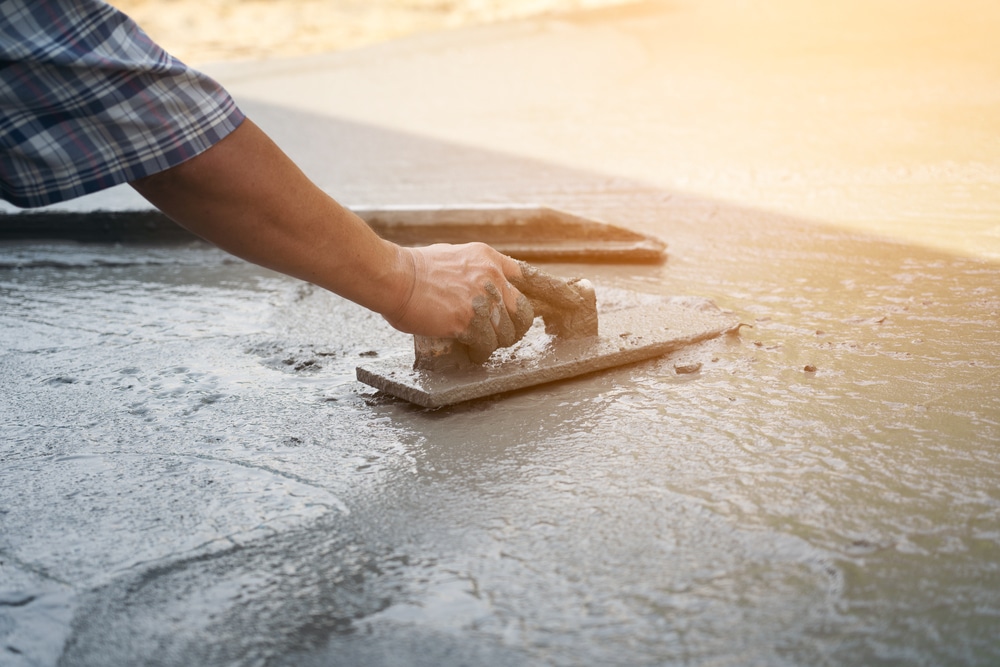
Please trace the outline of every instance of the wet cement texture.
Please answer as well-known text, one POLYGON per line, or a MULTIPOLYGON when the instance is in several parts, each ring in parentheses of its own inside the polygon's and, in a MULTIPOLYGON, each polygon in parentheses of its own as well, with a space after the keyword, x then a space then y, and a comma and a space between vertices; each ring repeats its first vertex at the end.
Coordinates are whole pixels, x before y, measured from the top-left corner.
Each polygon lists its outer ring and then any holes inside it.
MULTIPOLYGON (((620 223, 670 242, 664 265, 545 265, 556 275, 586 276, 598 289, 710 298, 750 327, 661 359, 450 408, 427 411, 376 393, 353 379, 356 364, 409 351, 413 341, 351 303, 196 245, 5 243, 0 247, 0 665, 68 665, 996 665, 1000 659, 1000 301, 996 135, 998 62, 981 58, 998 16, 988 4, 878 3, 869 24, 830 19, 821 37, 788 28, 791 4, 647 3, 625 16, 499 27, 295 65, 260 65, 228 76, 244 107, 322 183, 349 201, 398 203, 535 202, 620 223), (776 52, 756 60, 738 59, 756 37, 776 52), (929 33, 957 24, 973 26, 947 42, 929 33), (417 67, 425 95, 409 94, 417 67), (760 36, 729 29, 750 20, 760 36), (876 42, 894 45, 879 59, 871 54, 876 42), (445 79, 467 94, 442 94, 445 79), (506 142, 506 153, 472 142, 506 142), (670 179, 689 172, 691 189, 670 179), (772 97, 742 89, 749 80, 772 97), (772 210, 749 200, 768 195, 772 210)), ((857 3, 820 3, 830 15, 857 3)))
MULTIPOLYGON (((357 362, 407 351, 411 342, 351 303, 199 248, 5 246, 0 270, 2 438, 0 625, 4 664, 184 664, 643 664, 719 662, 737 664, 989 664, 1000 657, 995 628, 1000 581, 1000 499, 997 482, 1000 434, 1000 290, 990 263, 780 224, 738 259, 719 260, 716 244, 684 245, 686 259, 665 267, 567 267, 603 285, 671 294, 680 288, 715 295, 754 327, 660 360, 440 411, 425 411, 372 392, 352 378, 357 362), (692 375, 674 369, 701 363, 692 375)), ((732 224, 736 243, 744 218, 736 211, 716 215, 732 224)), ((631 206, 655 217, 657 208, 633 197, 631 206)))

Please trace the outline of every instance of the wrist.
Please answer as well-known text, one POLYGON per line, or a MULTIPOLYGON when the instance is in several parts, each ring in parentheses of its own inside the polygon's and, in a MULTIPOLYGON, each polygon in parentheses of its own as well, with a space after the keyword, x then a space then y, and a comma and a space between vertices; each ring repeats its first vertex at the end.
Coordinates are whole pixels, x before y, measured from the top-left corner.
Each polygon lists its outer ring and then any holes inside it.
POLYGON ((416 286, 416 278, 418 270, 419 255, 411 249, 391 244, 396 253, 391 265, 387 282, 388 287, 386 305, 386 309, 380 312, 384 319, 394 327, 405 318, 412 302, 416 286))

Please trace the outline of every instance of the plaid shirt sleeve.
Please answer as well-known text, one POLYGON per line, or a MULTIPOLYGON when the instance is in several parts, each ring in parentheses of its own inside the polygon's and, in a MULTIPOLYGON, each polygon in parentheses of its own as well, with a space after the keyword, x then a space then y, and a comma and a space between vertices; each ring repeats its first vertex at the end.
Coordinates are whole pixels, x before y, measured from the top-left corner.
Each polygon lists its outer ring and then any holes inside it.
POLYGON ((127 16, 99 0, 0 0, 0 197, 19 207, 36 207, 68 199, 163 171, 203 152, 237 128, 244 117, 226 91, 212 79, 188 67, 162 50, 127 16))

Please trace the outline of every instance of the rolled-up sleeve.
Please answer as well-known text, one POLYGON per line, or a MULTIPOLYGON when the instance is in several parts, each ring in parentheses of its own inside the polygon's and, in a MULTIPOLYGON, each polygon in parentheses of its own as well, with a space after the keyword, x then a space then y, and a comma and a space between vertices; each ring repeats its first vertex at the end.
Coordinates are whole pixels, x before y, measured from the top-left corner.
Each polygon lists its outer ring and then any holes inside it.
POLYGON ((19 207, 35 207, 66 200, 156 173, 190 159, 214 145, 240 125, 245 117, 227 92, 212 79, 177 60, 160 48, 127 16, 99 0, 0 0, 0 197, 19 207))

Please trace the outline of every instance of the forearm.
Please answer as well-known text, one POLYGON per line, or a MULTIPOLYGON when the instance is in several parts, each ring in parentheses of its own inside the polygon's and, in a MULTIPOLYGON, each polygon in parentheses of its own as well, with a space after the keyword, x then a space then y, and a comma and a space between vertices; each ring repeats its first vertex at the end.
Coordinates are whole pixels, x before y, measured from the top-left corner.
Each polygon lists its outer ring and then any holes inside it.
POLYGON ((531 325, 531 309, 526 298, 508 281, 523 274, 518 263, 483 244, 437 245, 421 248, 403 248, 379 238, 365 223, 315 186, 261 130, 247 119, 236 131, 202 154, 166 171, 131 183, 136 190, 175 221, 234 255, 326 288, 383 315, 388 322, 401 331, 426 336, 457 339, 471 346, 477 358, 484 359, 497 347, 512 345, 531 325))
POLYGON ((377 312, 391 321, 407 303, 413 283, 413 260, 411 254, 378 237, 361 219, 349 212, 313 184, 283 152, 248 119, 239 128, 207 152, 175 167, 131 184, 140 194, 184 227, 237 256, 324 287, 377 312))

